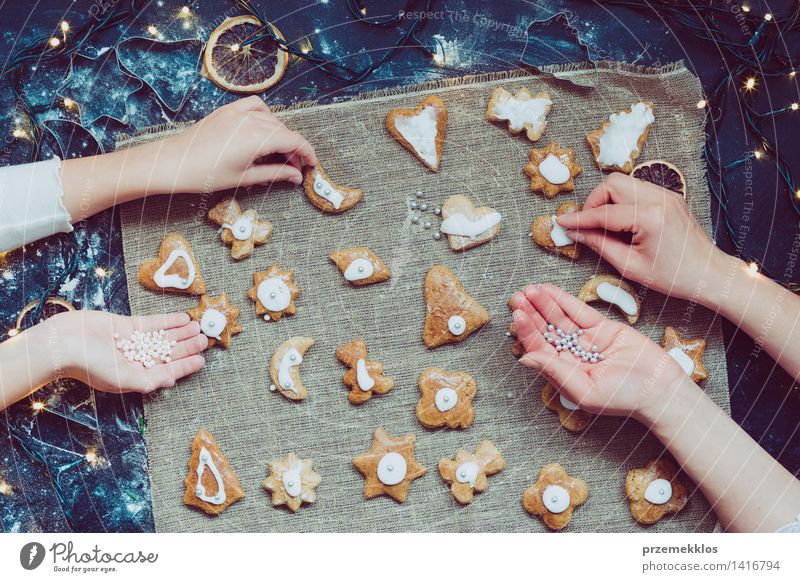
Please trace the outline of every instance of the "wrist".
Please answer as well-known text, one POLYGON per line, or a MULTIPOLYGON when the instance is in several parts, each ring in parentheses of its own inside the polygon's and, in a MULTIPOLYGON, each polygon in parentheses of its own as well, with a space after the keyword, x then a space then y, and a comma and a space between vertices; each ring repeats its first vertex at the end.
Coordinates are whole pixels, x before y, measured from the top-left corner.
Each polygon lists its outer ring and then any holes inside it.
POLYGON ((739 259, 724 252, 715 246, 710 256, 704 273, 696 278, 696 282, 692 292, 686 299, 692 301, 716 312, 721 311, 740 288, 742 284, 741 276, 747 272, 747 265, 739 259))
POLYGON ((662 386, 658 397, 641 408, 634 416, 638 420, 654 433, 661 440, 670 439, 680 431, 681 427, 706 397, 703 391, 689 377, 684 375, 666 388, 662 386))
POLYGON ((65 377, 69 378, 74 377, 74 370, 77 360, 73 348, 79 344, 71 337, 71 330, 77 312, 68 311, 53 315, 36 326, 39 330, 39 335, 36 339, 43 353, 43 358, 52 381, 65 377))

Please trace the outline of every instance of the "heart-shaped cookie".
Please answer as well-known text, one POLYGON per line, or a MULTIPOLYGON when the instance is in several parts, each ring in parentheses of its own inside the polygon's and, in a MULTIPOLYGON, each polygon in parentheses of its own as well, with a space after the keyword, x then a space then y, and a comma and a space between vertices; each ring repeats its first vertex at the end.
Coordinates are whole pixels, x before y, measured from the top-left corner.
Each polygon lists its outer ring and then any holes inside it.
POLYGON ((424 297, 426 305, 426 316, 423 332, 423 341, 428 348, 434 348, 449 343, 461 342, 488 322, 491 317, 487 310, 465 291, 459 279, 449 268, 439 265, 431 268, 427 273, 424 284, 424 297))
POLYGON ((320 163, 313 167, 309 166, 305 168, 303 186, 308 199, 313 205, 324 212, 334 214, 341 214, 352 208, 362 200, 364 196, 363 190, 355 188, 350 188, 336 184, 328 176, 320 163))
POLYGON ((452 195, 442 204, 442 222, 439 230, 448 236, 448 242, 451 249, 455 251, 463 251, 480 245, 496 237, 499 232, 502 218, 500 213, 489 207, 476 207, 468 197, 461 195, 452 195))
POLYGON ((139 269, 139 279, 141 284, 148 289, 155 291, 161 291, 194 295, 203 295, 207 291, 200 268, 189 243, 182 235, 173 232, 167 234, 160 245, 158 258, 147 260, 139 269))
POLYGON ((426 166, 434 172, 438 171, 441 163, 443 143, 447 120, 447 110, 441 98, 435 95, 426 98, 414 109, 394 109, 387 114, 386 125, 389 132, 405 147, 410 151, 426 166))

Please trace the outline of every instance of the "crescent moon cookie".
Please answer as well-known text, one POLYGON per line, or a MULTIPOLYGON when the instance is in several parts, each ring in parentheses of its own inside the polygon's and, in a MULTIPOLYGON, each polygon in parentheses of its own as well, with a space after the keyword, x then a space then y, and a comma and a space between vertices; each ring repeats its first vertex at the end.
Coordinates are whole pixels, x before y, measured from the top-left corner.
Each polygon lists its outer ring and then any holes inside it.
POLYGON ((544 134, 547 123, 546 119, 552 107, 552 101, 549 93, 543 91, 534 96, 527 88, 521 88, 513 95, 504 88, 498 87, 492 93, 488 103, 485 116, 487 120, 495 122, 507 121, 508 129, 514 136, 525 130, 527 137, 530 141, 537 141, 544 134))
POLYGON ((558 224, 556 220, 558 216, 579 212, 582 206, 572 201, 562 203, 558 208, 555 215, 548 215, 536 217, 531 225, 531 235, 534 242, 542 247, 573 260, 577 260, 580 255, 580 248, 578 244, 567 236, 565 229, 558 224))
POLYGON ((625 494, 629 501, 631 514, 636 521, 643 524, 654 524, 668 514, 673 514, 683 510, 688 500, 688 489, 677 477, 678 471, 671 461, 661 458, 652 460, 644 467, 631 470, 627 474, 625 486, 625 494))
POLYGON ((580 290, 577 297, 587 303, 600 300, 617 306, 631 325, 636 323, 640 315, 641 301, 633 287, 619 277, 610 275, 596 275, 588 280, 580 290))
POLYGON ((387 266, 369 249, 365 247, 357 247, 334 251, 329 256, 330 260, 334 262, 348 282, 356 286, 362 286, 385 281, 391 277, 391 273, 387 266))
POLYGON ((446 199, 441 209, 442 219, 439 231, 448 236, 448 242, 451 249, 455 251, 464 251, 488 242, 498 235, 502 218, 500 213, 489 207, 476 207, 468 197, 461 195, 453 195, 446 199))
POLYGON ((600 124, 597 129, 587 134, 587 140, 594 154, 599 169, 630 173, 648 137, 651 126, 655 120, 653 103, 646 101, 633 104, 625 110, 613 114, 605 121, 600 124))
POLYGON ((475 419, 475 412, 472 402, 477 392, 475 380, 468 374, 462 371, 449 372, 437 367, 424 369, 418 380, 418 384, 421 396, 416 405, 416 415, 421 424, 428 428, 438 428, 444 426, 452 429, 469 427, 475 419))
POLYGON ((280 270, 277 264, 273 264, 265 271, 255 272, 253 276, 254 286, 248 291, 248 297, 254 301, 257 315, 263 316, 266 321, 276 321, 285 315, 294 315, 297 310, 295 299, 300 296, 301 290, 294 282, 294 272, 280 270))
POLYGON ((594 415, 583 410, 564 396, 559 394, 553 385, 549 382, 544 385, 541 395, 542 400, 547 408, 551 411, 557 414, 560 422, 563 427, 572 432, 583 432, 590 424, 594 415))
POLYGON ((262 245, 270 238, 273 229, 271 223, 267 221, 260 221, 256 210, 252 209, 243 212, 234 197, 230 196, 222 200, 208 212, 208 218, 221 227, 220 236, 223 243, 231 247, 230 253, 233 259, 239 260, 249 256, 254 252, 255 245, 262 245))
POLYGON ((371 398, 373 394, 387 394, 395 385, 394 378, 383 376, 383 365, 377 362, 367 360, 367 349, 365 344, 362 340, 358 339, 350 343, 342 346, 336 350, 336 356, 342 363, 350 368, 343 376, 343 382, 350 390, 348 398, 352 404, 362 404, 371 398))
POLYGON ((244 497, 244 492, 239 483, 236 475, 226 458, 220 450, 213 436, 206 429, 200 429, 192 440, 191 451, 185 483, 184 503, 188 506, 197 508, 210 515, 218 515, 225 511, 229 506, 244 497))
POLYGON ((581 173, 582 169, 575 161, 574 151, 570 149, 561 149, 555 142, 551 142, 543 149, 530 149, 530 162, 524 167, 524 171, 530 178, 530 187, 533 192, 542 192, 549 200, 562 192, 569 192, 574 190, 574 178, 581 173))
POLYGON ((316 489, 321 481, 321 476, 313 470, 313 459, 300 459, 291 451, 284 459, 277 459, 269 462, 269 475, 262 483, 262 487, 271 494, 273 507, 285 505, 293 512, 297 512, 303 503, 313 503, 316 499, 316 489))
POLYGON ((584 503, 588 499, 589 491, 587 484, 580 478, 569 476, 566 471, 559 463, 546 464, 541 470, 537 482, 532 485, 524 492, 522 501, 524 509, 530 514, 539 517, 550 530, 563 530, 569 523, 576 508, 584 503))
POLYGON ((442 458, 439 462, 439 471, 442 479, 451 484, 451 492, 454 498, 461 504, 468 504, 472 501, 474 494, 484 492, 488 487, 488 481, 487 476, 493 475, 503 470, 507 465, 506 461, 493 443, 489 440, 484 440, 479 445, 474 454, 468 451, 459 449, 456 453, 454 459, 442 458))
POLYGON ((293 337, 283 343, 274 351, 270 365, 270 374, 272 382, 269 390, 276 390, 290 400, 301 401, 307 398, 308 392, 301 379, 299 366, 303 361, 303 356, 314 343, 313 338, 303 337, 293 337))
POLYGON ((443 143, 447 121, 447 109, 440 97, 434 95, 428 97, 419 103, 415 109, 396 109, 389 111, 386 117, 386 126, 391 135, 420 160, 427 167, 436 173, 439 169, 441 164, 443 143))
POLYGON ((238 320, 240 309, 230 304, 227 294, 223 293, 216 297, 201 295, 198 307, 189 308, 187 312, 191 319, 198 322, 202 333, 208 337, 208 348, 218 343, 225 348, 229 348, 233 334, 239 334, 243 329, 238 320))
POLYGON ((705 339, 699 338, 692 339, 682 336, 672 326, 666 326, 661 343, 662 348, 674 359, 694 382, 699 382, 708 378, 708 373, 703 363, 703 356, 707 343, 705 339))
POLYGON ((305 168, 303 185, 308 200, 316 207, 324 212, 334 214, 341 214, 352 208, 362 200, 364 196, 363 190, 355 188, 350 188, 336 184, 328 176, 320 163, 313 167, 309 166, 305 168))
POLYGON ((407 499, 410 487, 412 481, 422 476, 428 470, 418 463, 414 457, 414 450, 416 438, 414 434, 408 434, 402 437, 394 438, 388 435, 383 428, 377 428, 374 433, 372 446, 370 450, 351 459, 356 469, 365 477, 364 496, 368 499, 385 494, 402 503, 407 499))
POLYGON ((155 291, 161 291, 194 295, 203 295, 206 291, 206 287, 200 268, 189 243, 182 235, 173 232, 167 234, 160 245, 158 258, 148 260, 139 268, 139 281, 145 288, 155 291))
POLYGON ((449 268, 439 265, 431 268, 427 273, 424 284, 424 297, 426 305, 426 316, 423 332, 423 342, 430 349, 449 343, 461 342, 488 322, 491 317, 487 310, 466 292, 458 278, 449 268))

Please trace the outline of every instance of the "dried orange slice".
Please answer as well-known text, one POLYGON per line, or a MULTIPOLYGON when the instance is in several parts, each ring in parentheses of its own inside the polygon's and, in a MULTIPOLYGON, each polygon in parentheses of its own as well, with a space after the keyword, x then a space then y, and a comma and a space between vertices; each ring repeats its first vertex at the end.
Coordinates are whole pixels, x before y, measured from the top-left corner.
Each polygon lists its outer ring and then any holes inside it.
MULTIPOLYGON (((288 63, 288 53, 272 38, 267 37, 246 45, 247 40, 259 35, 263 25, 256 17, 249 15, 228 18, 210 34, 205 50, 203 61, 206 75, 217 85, 226 90, 239 93, 256 93, 261 92, 276 84, 284 74, 288 63)), ((267 23, 276 37, 285 40, 279 31, 272 23, 267 23)))
POLYGON ((640 164, 632 169, 631 176, 654 184, 682 195, 685 200, 687 195, 687 190, 686 181, 681 171, 674 165, 664 160, 652 160, 640 164))

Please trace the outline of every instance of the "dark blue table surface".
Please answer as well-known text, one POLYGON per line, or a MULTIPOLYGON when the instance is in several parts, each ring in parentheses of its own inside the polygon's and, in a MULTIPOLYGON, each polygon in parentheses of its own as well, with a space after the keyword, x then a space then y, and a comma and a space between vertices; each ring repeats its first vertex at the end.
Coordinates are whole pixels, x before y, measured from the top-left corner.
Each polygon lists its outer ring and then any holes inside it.
MULTIPOLYGON (((271 104, 340 99, 365 90, 519 66, 524 56, 528 65, 584 56, 659 66, 682 58, 708 88, 728 66, 717 48, 693 39, 657 13, 605 7, 602 2, 504 1, 457 0, 437 3, 416 37, 428 47, 446 46, 446 65, 438 66, 422 51, 409 47, 358 86, 344 86, 305 63, 293 63, 283 81, 263 96, 271 104), (583 49, 558 25, 531 25, 567 9, 583 49)), ((35 414, 28 399, 6 410, 0 429, 0 481, 12 486, 12 494, 0 494, 0 528, 6 531, 149 531, 153 529, 140 397, 93 394, 87 387, 69 381, 45 388, 35 398, 47 407, 35 414)), ((242 12, 231 1, 213 0, 187 3, 193 8, 189 19, 178 15, 183 2, 148 2, 139 16, 93 40, 71 64, 66 58, 32 67, 22 78, 24 92, 48 130, 45 153, 71 157, 112 150, 116 135, 170 120, 194 120, 236 97, 193 74, 202 42, 224 17, 242 12), (64 107, 60 96, 69 95, 80 104, 80 113, 64 107), (154 25, 165 44, 153 43, 147 28, 154 25)), ((800 392, 795 382, 746 336, 724 322, 733 417, 792 472, 800 472, 800 392)), ((800 226, 772 165, 756 162, 731 177, 730 217, 748 252, 774 273, 785 273, 800 226), (746 195, 745 185, 752 185, 756 196, 746 195)), ((356 69, 393 44, 404 24, 378 29, 353 21, 342 0, 315 3, 255 2, 290 41, 310 42, 317 51, 345 58, 356 69)), ((118 221, 112 209, 79 224, 77 233, 79 259, 77 272, 57 293, 79 308, 129 312, 118 221)), ((0 330, 11 328, 22 306, 40 294, 49 277, 63 268, 65 240, 57 238, 0 256, 0 330)), ((42 35, 52 35, 63 19, 74 27, 90 18, 90 8, 103 3, 81 0, 30 4, 0 1, 0 24, 4 57, 42 35)), ((16 119, 8 76, 0 77, 0 165, 26 162, 28 143, 10 138, 16 119)), ((709 128, 724 161, 733 161, 759 145, 748 141, 741 119, 734 115, 709 128)), ((772 125, 770 138, 800 175, 800 148, 796 148, 798 121, 783 116, 772 125)), ((759 97, 768 111, 798 100, 797 82, 776 78, 759 84, 759 97)), ((367 2, 370 17, 397 11, 398 1, 367 2)), ((770 3, 770 10, 779 18, 793 2, 770 3)), ((724 230, 715 237, 722 249, 732 249, 724 230)), ((796 36, 785 40, 797 49, 788 53, 800 56, 800 42, 796 36)), ((766 10, 759 2, 750 2, 754 12, 766 10)), ((713 202, 715 224, 719 221, 719 207, 713 202)))

